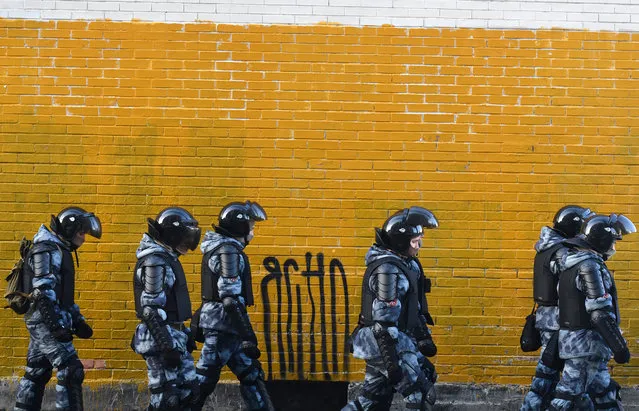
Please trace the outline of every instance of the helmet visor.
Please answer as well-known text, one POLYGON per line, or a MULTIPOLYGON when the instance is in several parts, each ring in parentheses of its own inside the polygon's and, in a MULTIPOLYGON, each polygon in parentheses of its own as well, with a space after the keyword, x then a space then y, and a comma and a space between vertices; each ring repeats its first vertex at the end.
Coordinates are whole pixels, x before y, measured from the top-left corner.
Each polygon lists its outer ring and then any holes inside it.
POLYGON ((613 226, 617 232, 623 235, 631 234, 636 232, 637 230, 634 224, 630 219, 623 215, 619 215, 614 217, 616 217, 616 221, 611 221, 613 226))
POLYGON ((263 221, 267 219, 267 216, 265 210, 257 203, 247 202, 248 209, 248 213, 250 218, 255 221, 263 221))
POLYGON ((92 213, 88 213, 83 216, 83 220, 82 230, 86 233, 94 237, 95 238, 100 239, 102 234, 102 228, 100 220, 97 216, 92 213))
POLYGON ((196 249, 199 243, 201 236, 201 229, 197 226, 186 226, 185 236, 183 242, 184 246, 192 251, 196 249))
POLYGON ((413 226, 420 226, 425 229, 430 229, 438 227, 438 222, 433 213, 425 208, 414 206, 409 208, 408 214, 406 218, 406 223, 413 226))

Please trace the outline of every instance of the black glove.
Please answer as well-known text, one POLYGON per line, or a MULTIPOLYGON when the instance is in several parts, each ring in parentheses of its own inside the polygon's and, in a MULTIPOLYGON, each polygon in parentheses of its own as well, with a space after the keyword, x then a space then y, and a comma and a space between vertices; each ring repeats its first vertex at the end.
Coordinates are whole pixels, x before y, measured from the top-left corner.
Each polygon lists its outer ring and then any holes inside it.
POLYGON ((253 359, 257 359, 261 356, 261 352, 258 347, 254 342, 250 341, 243 341, 240 346, 241 350, 250 358, 253 359))
POLYGON ((615 353, 614 356, 614 360, 619 364, 624 364, 629 362, 631 357, 630 351, 626 346, 625 349, 615 353))
POLYGON ((417 344, 419 350, 423 355, 427 357, 431 357, 435 356, 437 352, 437 348, 431 337, 429 335, 429 338, 425 338, 421 340, 418 341, 417 344))
POLYGON ((166 368, 177 368, 181 363, 181 353, 174 349, 164 353, 162 357, 163 357, 163 362, 166 368))
POLYGON ((198 348, 194 337, 193 335, 194 334, 189 332, 187 335, 188 337, 186 347, 188 352, 191 353, 198 348))
POLYGON ((52 334, 56 341, 65 343, 70 342, 73 340, 73 335, 69 329, 67 328, 62 327, 58 327, 51 331, 52 334))
POLYGON ((75 335, 82 339, 86 339, 91 338, 93 334, 93 330, 92 329, 84 320, 79 320, 75 325, 75 335))

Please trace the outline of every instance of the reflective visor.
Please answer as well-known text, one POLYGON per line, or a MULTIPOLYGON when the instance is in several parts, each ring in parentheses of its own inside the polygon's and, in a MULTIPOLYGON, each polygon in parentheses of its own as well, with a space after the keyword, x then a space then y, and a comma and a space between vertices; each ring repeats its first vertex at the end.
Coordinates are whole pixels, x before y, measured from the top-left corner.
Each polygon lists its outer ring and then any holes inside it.
MULTIPOLYGON (((612 224, 616 231, 624 235, 635 233, 637 230, 634 224, 630 219, 623 215, 619 215, 614 217, 616 217, 616 221, 612 222, 612 224)), ((610 216, 612 220, 612 217, 614 214, 610 216)))
POLYGON ((98 239, 101 238, 102 232, 102 228, 101 223, 98 217, 92 213, 88 213, 83 216, 83 230, 88 234, 98 239))
POLYGON ((267 216, 265 210, 257 203, 252 203, 247 201, 247 205, 249 209, 248 213, 251 219, 257 221, 263 221, 267 219, 267 216))

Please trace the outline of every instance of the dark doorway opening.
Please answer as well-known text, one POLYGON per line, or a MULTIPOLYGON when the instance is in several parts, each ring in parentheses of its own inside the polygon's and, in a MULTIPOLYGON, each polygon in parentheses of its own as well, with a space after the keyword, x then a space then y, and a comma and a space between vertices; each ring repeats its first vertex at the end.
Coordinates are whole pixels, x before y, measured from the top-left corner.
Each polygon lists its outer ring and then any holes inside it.
POLYGON ((274 406, 279 411, 339 411, 347 403, 348 387, 348 382, 305 381, 296 381, 274 380, 272 381, 267 381, 266 385, 274 406))

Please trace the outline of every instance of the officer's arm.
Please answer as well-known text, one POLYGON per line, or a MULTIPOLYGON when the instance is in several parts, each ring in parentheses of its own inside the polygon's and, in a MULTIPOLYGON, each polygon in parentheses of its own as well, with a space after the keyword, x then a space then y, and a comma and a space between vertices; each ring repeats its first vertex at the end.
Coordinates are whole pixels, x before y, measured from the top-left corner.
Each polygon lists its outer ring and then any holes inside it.
POLYGON ((152 255, 144 259, 140 267, 140 280, 144 287, 141 296, 142 318, 153 338, 161 351, 168 352, 174 348, 173 342, 166 320, 167 316, 163 308, 166 303, 165 285, 167 268, 165 261, 160 257, 152 255))
POLYGON ((580 265, 578 273, 581 290, 586 296, 586 311, 589 312, 592 325, 602 336, 614 354, 615 360, 620 363, 628 362, 630 358, 630 354, 625 340, 622 336, 621 331, 618 326, 613 311, 612 298, 605 290, 603 279, 603 275, 606 269, 604 265, 592 260, 588 260, 580 265))
POLYGON ((372 329, 375 338, 391 384, 395 384, 402 379, 402 373, 396 348, 397 338, 397 329, 396 325, 401 312, 401 302, 399 301, 398 286, 400 272, 399 268, 391 264, 382 264, 372 274, 369 281, 369 286, 375 295, 372 310, 372 318, 374 322, 372 329))
POLYGON ((556 276, 562 271, 564 270, 566 258, 568 254, 569 250, 567 247, 561 247, 555 252, 551 258, 550 263, 550 271, 556 276))
POLYGON ((248 341, 257 342, 256 337, 251 325, 241 293, 242 292, 241 265, 241 257, 236 248, 230 245, 222 245, 216 257, 220 260, 218 268, 220 275, 218 281, 218 290, 220 299, 222 300, 224 309, 231 321, 234 327, 243 338, 248 341))
POLYGON ((52 331, 56 331, 64 328, 55 290, 57 283, 57 274, 59 273, 62 256, 60 250, 52 250, 38 244, 35 244, 32 250, 29 262, 34 273, 32 284, 34 290, 32 294, 37 304, 38 309, 46 326, 52 331))

